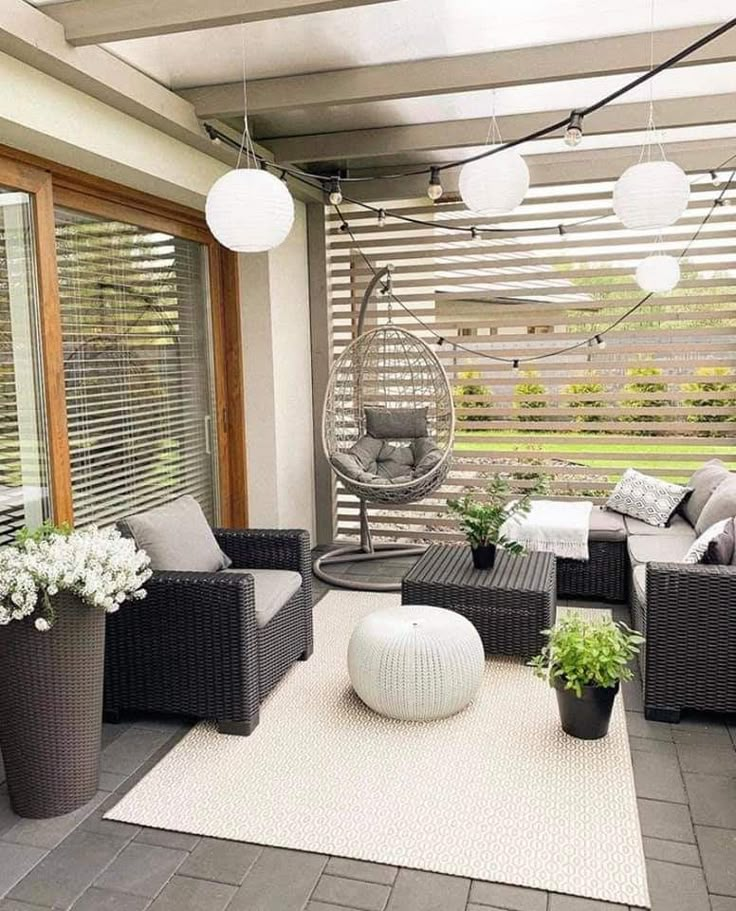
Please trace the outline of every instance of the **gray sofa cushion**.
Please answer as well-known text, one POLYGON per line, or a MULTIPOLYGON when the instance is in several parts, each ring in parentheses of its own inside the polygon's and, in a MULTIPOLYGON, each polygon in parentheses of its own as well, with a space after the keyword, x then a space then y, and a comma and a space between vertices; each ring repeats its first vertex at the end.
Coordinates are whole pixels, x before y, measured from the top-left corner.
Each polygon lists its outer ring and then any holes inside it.
POLYGON ((297 572, 286 570, 274 570, 240 568, 223 570, 227 573, 251 575, 254 579, 256 624, 260 628, 264 627, 278 612, 299 590, 302 584, 302 576, 297 572))
POLYGON ((722 481, 708 499, 697 521, 695 528, 696 532, 700 534, 719 521, 736 516, 736 475, 730 475, 722 481))
POLYGON ((632 566, 653 562, 681 562, 696 538, 692 531, 689 535, 635 535, 628 538, 627 546, 632 566))
POLYGON ((147 553, 151 561, 151 569, 159 571, 216 572, 231 565, 232 561, 222 552, 201 508, 193 497, 185 495, 162 506, 124 518, 119 524, 123 532, 133 537, 138 547, 147 553))
POLYGON ((391 408, 365 407, 366 429, 367 433, 375 438, 384 440, 413 439, 427 436, 427 408, 391 408))
POLYGON ((594 506, 591 512, 589 523, 589 541, 596 541, 617 542, 625 540, 627 535, 624 517, 615 512, 606 510, 598 506, 594 506))
POLYGON ((688 486, 692 489, 692 493, 682 507, 682 512, 693 527, 695 527, 702 511, 714 491, 730 474, 726 465, 718 459, 713 459, 703 465, 695 471, 688 482, 688 486))
POLYGON ((672 518, 669 525, 664 528, 653 526, 647 523, 629 516, 623 517, 628 535, 654 535, 675 536, 692 535, 693 529, 689 522, 681 515, 675 514, 672 518))

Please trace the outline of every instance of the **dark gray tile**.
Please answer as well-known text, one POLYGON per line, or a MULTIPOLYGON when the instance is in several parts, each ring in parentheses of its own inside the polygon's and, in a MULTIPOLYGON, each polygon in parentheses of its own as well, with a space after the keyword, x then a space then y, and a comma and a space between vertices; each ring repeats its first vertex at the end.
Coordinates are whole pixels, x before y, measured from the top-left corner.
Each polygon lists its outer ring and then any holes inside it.
POLYGON ((709 892, 736 897, 736 831, 732 830, 696 826, 695 830, 701 856, 707 884, 709 892))
POLYGON ((32 846, 0 842, 0 896, 5 895, 28 873, 37 865, 47 853, 44 849, 32 846))
POLYGON ((62 909, 67 909, 110 863, 124 846, 125 840, 118 837, 103 835, 78 829, 41 861, 10 893, 9 897, 34 904, 62 909))
MULTIPOLYGON (((710 897, 712 911, 736 911, 736 898, 712 895, 710 897)), ((0 911, 3 911, 1 904, 0 906, 0 911)))
POLYGON ((640 679, 636 678, 629 681, 625 681, 621 686, 625 709, 635 712, 644 712, 644 706, 642 692, 642 687, 640 679))
POLYGON ((548 911, 628 911, 628 906, 589 899, 581 897, 564 895, 551 893, 549 897, 548 911))
POLYGON ((685 773, 684 778, 689 799, 692 818, 694 823, 702 825, 736 829, 736 780, 732 778, 698 773, 685 773))
POLYGON ((102 771, 100 772, 99 787, 100 789, 107 792, 111 792, 115 791, 127 780, 128 776, 124 774, 102 771))
POLYGON ((10 899, 0 899, 0 911, 39 911, 39 905, 33 905, 23 902, 17 901, 10 899))
POLYGON ((485 905, 481 905, 473 903, 469 903, 467 906, 467 911, 504 911, 504 909, 498 909, 500 908, 485 905))
POLYGON ((142 764, 147 759, 169 739, 171 734, 166 732, 147 730, 131 727, 113 741, 101 752, 101 770, 122 774, 130 774, 137 770, 142 764))
POLYGON ((197 845, 200 841, 200 836, 184 833, 175 832, 167 830, 150 828, 143 828, 135 837, 136 842, 165 847, 191 852, 197 845))
POLYGON ((546 911, 547 905, 547 893, 543 891, 530 889, 511 885, 473 881, 470 893, 470 901, 477 904, 501 908, 510 911, 546 911))
POLYGON ((185 852, 157 846, 134 843, 130 843, 98 878, 95 883, 98 887, 126 892, 146 897, 154 897, 189 855, 185 852))
POLYGON ((32 845, 36 847, 50 849, 55 847, 75 829, 81 821, 96 809, 106 799, 107 795, 105 791, 98 791, 92 801, 73 812, 65 815, 48 819, 19 819, 16 823, 2 835, 2 840, 16 843, 32 845))
POLYGON ((327 862, 327 856, 268 847, 264 849, 234 897, 227 911, 301 911, 308 900, 327 862))
POLYGON ((725 747, 708 743, 677 743, 676 746, 681 768, 685 772, 697 772, 727 776, 736 776, 736 751, 729 746, 725 747))
POLYGON ((83 819, 79 829, 103 835, 108 835, 128 841, 138 834, 140 827, 136 825, 110 820, 103 819, 105 813, 119 802, 122 796, 119 792, 114 794, 108 794, 98 809, 83 819))
POLYGON ((328 875, 322 875, 312 895, 313 900, 339 905, 360 911, 383 911, 390 895, 390 887, 386 885, 328 875))
POLYGON ((638 808, 642 834, 649 837, 695 844, 695 839, 688 806, 646 799, 638 799, 638 808))
POLYGON ((175 733, 188 730, 193 726, 191 722, 177 716, 157 716, 153 715, 142 718, 135 719, 132 725, 133 728, 145 730, 162 732, 171 735, 175 733))
POLYGON ((400 869, 387 907, 389 911, 465 911, 470 887, 470 880, 463 878, 415 870, 400 869))
POLYGON ((645 856, 649 859, 661 860, 679 864, 701 867, 700 854, 696 845, 680 842, 654 838, 644 837, 643 842, 645 856))
POLYGON ((647 869, 651 902, 651 911, 711 911, 704 877, 701 869, 654 860, 647 862, 647 869))
POLYGON ((642 713, 630 711, 626 711, 626 718, 628 734, 632 736, 660 740, 672 740, 672 725, 659 722, 647 721, 642 713))
POLYGON ((727 729, 724 725, 716 723, 689 723, 683 720, 681 723, 672 725, 673 741, 680 743, 695 743, 703 745, 720 746, 726 748, 732 743, 727 729))
POLYGON ((640 751, 633 751, 631 755, 637 796, 648 799, 659 800, 686 804, 687 800, 677 757, 640 751))
POLYGON ((194 879, 178 875, 173 877, 150 907, 149 911, 224 911, 235 893, 236 888, 231 885, 194 879))
POLYGON ((384 884, 393 884, 399 869, 393 866, 337 857, 331 857, 325 869, 325 873, 343 877, 384 884))
POLYGON ((145 911, 151 902, 148 898, 115 891, 102 890, 95 887, 91 887, 85 891, 78 901, 73 906, 73 911, 145 911))
POLYGON ((673 756, 677 756, 676 749, 676 745, 670 741, 650 739, 651 738, 629 737, 630 749, 673 756))
POLYGON ((130 727, 130 723, 121 723, 117 724, 103 723, 101 741, 102 749, 104 749, 124 733, 130 727))
POLYGON ((262 847, 246 843, 210 838, 203 838, 178 871, 183 875, 235 885, 240 885, 262 852, 262 847))
POLYGON ((11 807, 10 800, 6 786, 2 785, 0 788, 0 838, 8 830, 12 828, 19 821, 20 817, 15 814, 11 807))

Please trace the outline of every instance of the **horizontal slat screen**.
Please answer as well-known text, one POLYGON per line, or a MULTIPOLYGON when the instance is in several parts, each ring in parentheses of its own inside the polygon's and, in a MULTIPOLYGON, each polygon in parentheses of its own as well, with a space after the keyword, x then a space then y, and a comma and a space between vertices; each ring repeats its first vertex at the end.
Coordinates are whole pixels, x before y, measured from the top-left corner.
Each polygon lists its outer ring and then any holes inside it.
MULTIPOLYGON (((614 323, 643 296, 633 277, 638 261, 658 248, 650 233, 626 230, 611 213, 611 183, 533 189, 519 210, 491 223, 505 232, 473 239, 437 228, 410 225, 390 219, 382 229, 371 212, 343 210, 360 249, 375 268, 393 264, 393 291, 431 330, 394 303, 392 320, 433 344, 453 386, 457 420, 452 469, 444 486, 421 504, 368 510, 378 539, 440 541, 458 536, 447 514, 446 497, 483 489, 489 476, 500 471, 509 475, 518 490, 529 486, 535 473, 547 474, 554 498, 585 497, 601 502, 628 466, 682 483, 701 463, 716 456, 736 469, 736 205, 718 206, 688 250, 677 289, 654 297, 607 335, 605 350, 589 345, 522 366, 519 373, 482 355, 517 358, 549 353, 589 338, 614 323), (568 228, 562 237, 557 226, 595 217, 596 221, 568 228), (433 330, 445 340, 438 345, 433 330)), ((329 225, 332 339, 335 358, 351 340, 363 293, 372 275, 368 265, 333 213, 329 225)), ((677 224, 664 231, 658 249, 680 256, 719 193, 706 179, 695 179, 689 210, 677 224)), ((380 205, 435 223, 485 226, 456 201, 428 204, 389 201, 380 205)), ((338 487, 335 509, 337 537, 358 535, 358 502, 338 487)), ((386 300, 372 302, 365 328, 386 322, 386 300)))
POLYGON ((210 519, 215 519, 214 433, 209 359, 207 275, 202 245, 122 223, 104 221, 57 209, 57 237, 75 522, 80 525, 95 522, 106 525, 129 513, 156 506, 184 493, 194 495, 210 519))

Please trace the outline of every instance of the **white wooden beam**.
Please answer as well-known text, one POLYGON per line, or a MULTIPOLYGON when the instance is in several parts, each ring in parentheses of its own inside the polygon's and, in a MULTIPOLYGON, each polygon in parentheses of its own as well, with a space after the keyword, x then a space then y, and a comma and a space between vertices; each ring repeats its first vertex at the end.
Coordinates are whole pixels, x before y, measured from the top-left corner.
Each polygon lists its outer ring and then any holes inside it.
MULTIPOLYGON (((638 149, 623 148, 586 151, 579 148, 565 153, 550 153, 524 156, 530 169, 531 184, 544 185, 579 183, 615 179, 629 166, 638 160, 638 149)), ((390 180, 381 178, 380 172, 375 178, 364 183, 343 183, 343 194, 365 202, 425 198, 428 180, 425 175, 390 180)), ((714 169, 736 152, 733 140, 702 140, 665 144, 667 157, 689 172, 714 169)), ((458 168, 442 172, 442 184, 446 195, 458 193, 458 168)), ((354 171, 350 176, 359 176, 360 172, 354 171)), ((736 166, 735 160, 730 167, 736 166)))
POLYGON ((395 1, 391 0, 209 0, 205 3, 200 0, 140 0, 68 0, 68 2, 43 7, 44 12, 64 26, 67 41, 74 45, 88 45, 251 22, 267 20, 395 1))
MULTIPOLYGON (((489 121, 487 117, 481 118, 268 139, 261 140, 279 163, 314 162, 385 156, 403 152, 422 152, 480 146, 486 143, 489 121)), ((736 92, 716 95, 661 100, 655 103, 655 115, 658 128, 667 129, 736 122, 736 92)), ((610 105, 587 118, 584 124, 585 136, 603 135, 642 130, 647 126, 648 103, 610 105)), ((569 111, 558 110, 504 116, 497 118, 501 135, 509 140, 528 134, 552 122, 562 119, 569 111)))
MULTIPOLYGON (((258 80, 249 83, 248 97, 249 113, 256 114, 315 106, 352 104, 473 91, 499 87, 645 71, 649 66, 649 37, 644 34, 629 35, 452 57, 412 61, 258 80)), ((242 85, 234 83, 188 89, 180 93, 193 102, 200 118, 243 114, 242 85)), ((690 56, 681 66, 736 60, 736 30, 732 30, 690 56)), ((690 27, 659 32, 656 37, 657 60, 666 59, 703 36, 709 29, 690 27)))

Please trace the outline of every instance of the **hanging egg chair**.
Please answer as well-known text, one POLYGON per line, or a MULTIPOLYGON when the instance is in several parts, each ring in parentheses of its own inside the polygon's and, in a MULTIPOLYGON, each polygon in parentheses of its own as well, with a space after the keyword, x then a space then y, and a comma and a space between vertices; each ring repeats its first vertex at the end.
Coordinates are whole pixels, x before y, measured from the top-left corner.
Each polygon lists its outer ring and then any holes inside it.
POLYGON ((443 367, 431 348, 417 335, 390 322, 363 334, 363 326, 368 302, 378 282, 391 274, 387 267, 373 278, 364 295, 355 338, 335 362, 330 376, 323 409, 322 436, 324 454, 343 488, 360 499, 360 543, 337 547, 316 560, 313 569, 319 578, 339 586, 368 590, 399 590, 399 583, 367 583, 328 573, 326 565, 423 553, 423 545, 373 544, 367 513, 367 505, 391 507, 420 501, 436 490, 445 480, 450 467, 454 430, 453 393, 443 367))

